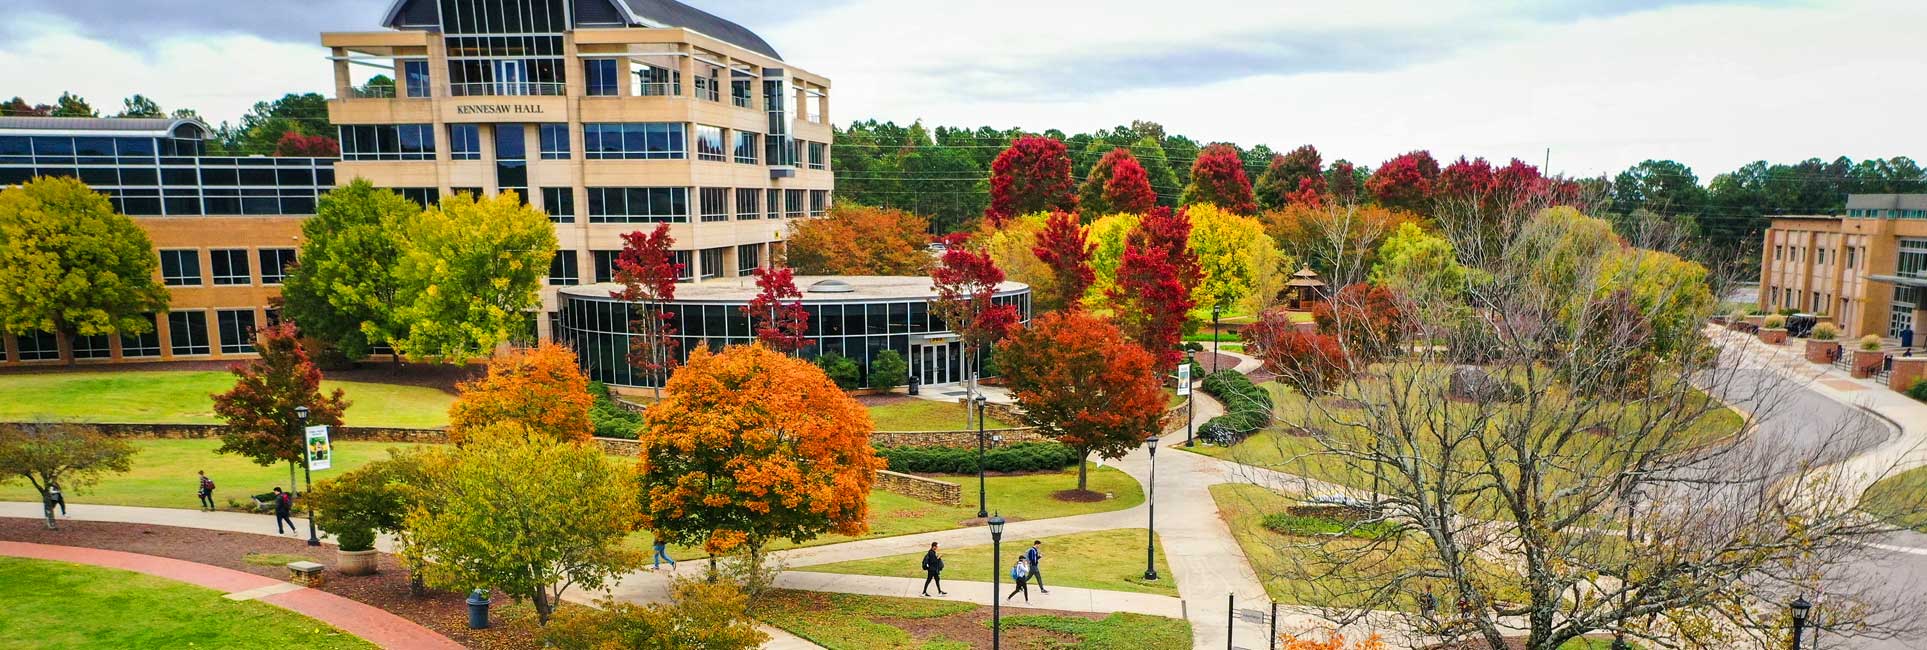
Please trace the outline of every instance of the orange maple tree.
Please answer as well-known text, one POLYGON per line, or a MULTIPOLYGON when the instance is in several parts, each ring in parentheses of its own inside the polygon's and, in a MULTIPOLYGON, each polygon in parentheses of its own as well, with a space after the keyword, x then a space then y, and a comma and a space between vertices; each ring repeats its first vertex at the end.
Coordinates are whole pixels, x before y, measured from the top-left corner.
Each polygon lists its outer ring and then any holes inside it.
MULTIPOLYGON (((1044 315, 998 344, 996 358, 1026 423, 1039 428, 1040 432, 1077 450, 1081 460, 1094 453, 1105 459, 1118 459, 1157 432, 1166 401, 1152 355, 1127 340, 1120 329, 1099 317, 1080 311, 1063 311, 1044 315)), ((1084 463, 1079 463, 1078 490, 1088 488, 1084 463)))
POLYGON ((832 206, 825 218, 800 220, 792 225, 787 245, 787 264, 800 275, 921 275, 932 261, 925 248, 929 241, 929 222, 922 217, 900 210, 845 204, 832 206))
POLYGON ((510 422, 521 426, 527 433, 539 433, 558 440, 587 442, 592 439, 594 429, 589 415, 594 400, 588 391, 588 378, 580 371, 574 352, 552 342, 545 342, 533 349, 514 352, 491 360, 486 377, 460 384, 460 396, 450 408, 448 436, 458 443, 466 433, 499 422, 510 422))
POLYGON ((643 492, 642 525, 661 541, 681 545, 701 544, 709 554, 727 553, 744 546, 758 560, 767 543, 781 538, 800 543, 827 532, 856 536, 867 532, 867 494, 884 460, 876 456, 867 438, 874 427, 867 410, 812 364, 755 344, 729 347, 717 354, 698 347, 668 381, 664 399, 647 410, 639 441, 642 449, 638 471, 643 492))

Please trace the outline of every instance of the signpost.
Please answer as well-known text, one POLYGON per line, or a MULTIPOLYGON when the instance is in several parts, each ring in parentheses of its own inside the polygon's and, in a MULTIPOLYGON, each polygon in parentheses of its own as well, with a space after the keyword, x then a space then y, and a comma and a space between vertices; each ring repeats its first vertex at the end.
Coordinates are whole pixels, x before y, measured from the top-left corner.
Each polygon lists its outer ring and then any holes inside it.
POLYGON ((329 427, 325 425, 316 425, 305 428, 305 448, 307 455, 307 467, 312 470, 325 470, 331 468, 332 450, 331 443, 329 439, 329 427))

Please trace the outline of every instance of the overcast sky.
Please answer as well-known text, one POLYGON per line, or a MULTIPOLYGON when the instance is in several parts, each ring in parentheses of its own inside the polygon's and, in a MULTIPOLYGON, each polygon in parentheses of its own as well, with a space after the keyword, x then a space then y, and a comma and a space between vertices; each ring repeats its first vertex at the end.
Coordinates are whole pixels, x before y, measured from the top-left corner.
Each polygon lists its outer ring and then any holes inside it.
MULTIPOLYGON (((1299 1, 1152 0, 692 0, 692 4, 757 30, 789 61, 832 79, 832 120, 875 118, 900 122, 1082 131, 1147 119, 1194 138, 1286 149, 1310 142, 1332 158, 1371 164, 1409 149, 1539 163, 1551 148, 1551 169, 1578 176, 1618 170, 1647 158, 1671 158, 1693 166, 1703 181, 1752 160, 1792 161, 1809 157, 1927 157, 1927 48, 1921 43, 1927 3, 1917 0, 1540 0, 1299 1)), ((17 95, 48 104, 63 90, 77 91, 107 113, 128 93, 146 93, 167 108, 194 107, 213 121, 233 120, 257 100, 332 87, 331 69, 317 43, 320 31, 375 30, 387 0, 5 0, 10 9, 0 21, 0 99, 17 95)))

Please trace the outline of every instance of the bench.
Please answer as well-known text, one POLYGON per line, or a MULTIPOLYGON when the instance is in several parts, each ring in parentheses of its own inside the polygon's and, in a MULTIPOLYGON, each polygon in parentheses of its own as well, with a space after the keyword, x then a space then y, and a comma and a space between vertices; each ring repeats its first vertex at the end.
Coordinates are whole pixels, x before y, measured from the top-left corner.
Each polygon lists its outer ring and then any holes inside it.
POLYGON ((309 561, 296 561, 285 564, 291 573, 290 582, 309 587, 317 587, 322 584, 324 566, 318 563, 309 561))

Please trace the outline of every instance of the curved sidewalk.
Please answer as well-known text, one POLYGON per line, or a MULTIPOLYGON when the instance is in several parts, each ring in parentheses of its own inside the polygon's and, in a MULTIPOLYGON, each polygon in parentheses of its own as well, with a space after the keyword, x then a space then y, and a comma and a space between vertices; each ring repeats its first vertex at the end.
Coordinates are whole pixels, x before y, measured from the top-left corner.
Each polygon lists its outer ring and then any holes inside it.
POLYGON ((380 609, 333 594, 254 574, 215 566, 161 557, 101 549, 0 541, 0 556, 64 562, 133 571, 225 592, 231 600, 259 600, 320 621, 383 648, 461 650, 463 646, 420 625, 380 609))

